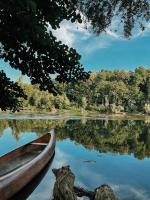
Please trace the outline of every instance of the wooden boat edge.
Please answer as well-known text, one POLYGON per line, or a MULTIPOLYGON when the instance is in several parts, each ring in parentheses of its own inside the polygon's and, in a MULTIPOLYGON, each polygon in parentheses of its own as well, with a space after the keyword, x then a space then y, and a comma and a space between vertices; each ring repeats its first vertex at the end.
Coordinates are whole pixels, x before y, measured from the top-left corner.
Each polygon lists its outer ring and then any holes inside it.
POLYGON ((50 140, 48 144, 45 148, 39 155, 29 162, 17 169, 1 177, 0 178, 0 194, 3 195, 4 200, 6 200, 11 197, 19 191, 27 184, 43 169, 54 154, 55 148, 55 143, 56 139, 55 136, 54 131, 50 131, 51 136, 50 140), (8 190, 9 187, 9 192, 8 190))
POLYGON ((12 154, 17 151, 18 151, 27 146, 33 143, 34 142, 35 142, 44 137, 50 134, 54 134, 54 130, 53 129, 46 134, 40 137, 30 141, 30 142, 27 143, 21 146, 16 148, 11 151, 9 151, 3 155, 1 156, 0 157, 0 162, 2 158, 3 160, 3 158, 12 154))
MULTIPOLYGON (((28 162, 22 166, 15 170, 5 175, 0 177, 0 182, 4 179, 8 178, 15 173, 21 170, 27 166, 30 164, 28 163, 32 163, 37 161, 38 159, 39 161, 39 157, 43 157, 41 155, 45 154, 45 153, 50 146, 52 145, 53 141, 54 139, 55 141, 55 135, 53 130, 51 130, 51 131, 46 134, 46 135, 50 134, 51 136, 51 138, 44 150, 32 160, 28 162)), ((33 143, 35 141, 39 139, 38 137, 37 139, 30 142, 14 150, 13 151, 21 149, 23 147, 33 143)), ((8 152, 8 154, 10 153, 12 152, 8 152)))

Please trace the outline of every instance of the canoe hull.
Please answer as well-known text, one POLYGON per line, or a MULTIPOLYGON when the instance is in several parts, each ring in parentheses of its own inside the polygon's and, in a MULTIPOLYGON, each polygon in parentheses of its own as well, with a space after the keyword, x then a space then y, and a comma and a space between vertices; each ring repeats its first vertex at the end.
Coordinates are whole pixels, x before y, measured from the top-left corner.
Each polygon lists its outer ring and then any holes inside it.
POLYGON ((19 191, 35 177, 46 165, 52 157, 54 153, 55 149, 55 137, 54 133, 51 133, 51 137, 50 141, 46 147, 38 156, 28 163, 16 170, 8 174, 3 177, 0 177, 0 197, 3 197, 3 200, 6 200, 13 196, 13 195, 19 191))

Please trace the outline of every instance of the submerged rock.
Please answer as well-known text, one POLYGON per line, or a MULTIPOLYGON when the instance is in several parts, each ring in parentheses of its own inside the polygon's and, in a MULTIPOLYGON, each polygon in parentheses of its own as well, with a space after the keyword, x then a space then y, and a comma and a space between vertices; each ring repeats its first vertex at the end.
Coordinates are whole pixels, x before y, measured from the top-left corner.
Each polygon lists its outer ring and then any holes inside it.
POLYGON ((102 185, 99 187, 95 189, 95 196, 94 200, 118 200, 118 199, 115 195, 111 187, 105 184, 103 185, 102 185))

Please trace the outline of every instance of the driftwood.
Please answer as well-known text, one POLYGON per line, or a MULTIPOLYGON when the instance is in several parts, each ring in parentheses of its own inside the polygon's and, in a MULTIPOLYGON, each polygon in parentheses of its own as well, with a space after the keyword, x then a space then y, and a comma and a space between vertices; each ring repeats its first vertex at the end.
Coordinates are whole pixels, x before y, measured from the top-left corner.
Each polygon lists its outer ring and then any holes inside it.
POLYGON ((70 169, 69 166, 64 166, 66 167, 63 167, 59 169, 54 169, 52 170, 56 178, 56 181, 54 186, 53 193, 54 200, 77 200, 77 196, 74 191, 74 187, 73 189, 74 184, 75 176, 70 169))
POLYGON ((74 186, 74 191, 78 197, 82 197, 85 196, 90 198, 88 199, 92 199, 93 200, 95 195, 95 192, 86 190, 85 189, 80 187, 74 186))
POLYGON ((95 191, 91 191, 85 190, 86 189, 80 187, 74 186, 75 176, 72 171, 71 171, 69 166, 64 166, 61 168, 52 170, 55 175, 56 179, 55 186, 54 184, 53 194, 54 200, 77 200, 77 196, 80 197, 86 196, 87 197, 91 200, 118 200, 110 186, 106 185, 102 185, 94 190, 95 191))

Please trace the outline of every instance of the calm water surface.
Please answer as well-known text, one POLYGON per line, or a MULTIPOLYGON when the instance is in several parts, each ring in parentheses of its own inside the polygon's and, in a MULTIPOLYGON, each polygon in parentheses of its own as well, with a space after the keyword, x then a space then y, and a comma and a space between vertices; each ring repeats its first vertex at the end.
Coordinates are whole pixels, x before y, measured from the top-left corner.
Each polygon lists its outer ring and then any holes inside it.
MULTIPOLYGON (((71 169, 76 174, 76 184, 91 190, 102 184, 106 183, 110 185, 121 200, 150 200, 150 121, 138 120, 121 120, 95 119, 74 117, 60 118, 55 116, 51 117, 40 116, 23 116, 15 117, 11 116, 0 117, 0 156, 46 133, 52 128, 55 128, 57 139, 56 152, 53 160, 51 164, 39 179, 30 184, 30 188, 34 186, 30 193, 26 197, 25 199, 32 200, 46 200, 51 199, 53 186, 55 181, 55 178, 52 172, 52 168, 58 168, 64 165, 70 165, 71 169), (90 160, 93 162, 85 162, 90 160)), ((21 194, 25 193, 29 190, 27 186, 21 194)))

